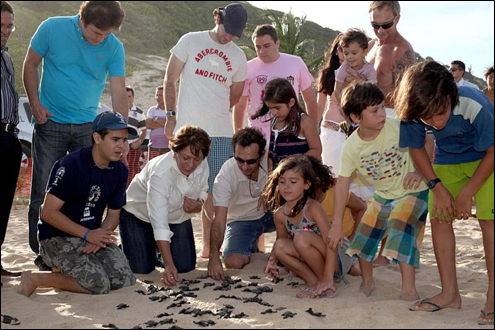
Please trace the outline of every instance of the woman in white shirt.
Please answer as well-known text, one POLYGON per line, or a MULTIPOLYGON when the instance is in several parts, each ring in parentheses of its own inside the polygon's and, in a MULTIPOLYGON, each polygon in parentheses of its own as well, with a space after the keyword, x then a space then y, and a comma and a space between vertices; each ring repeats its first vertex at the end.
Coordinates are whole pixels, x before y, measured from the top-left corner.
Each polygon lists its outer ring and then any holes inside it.
POLYGON ((202 206, 207 197, 209 171, 206 159, 209 155, 211 142, 207 133, 202 128, 191 126, 185 126, 177 132, 176 136, 170 142, 171 153, 154 158, 146 166, 132 181, 127 191, 127 204, 121 212, 120 221, 120 233, 124 252, 128 259, 133 273, 147 274, 153 271, 157 265, 165 268, 162 281, 166 286, 175 286, 179 280, 178 273, 186 273, 195 269, 196 263, 196 253, 191 218, 193 214, 201 212, 202 206))

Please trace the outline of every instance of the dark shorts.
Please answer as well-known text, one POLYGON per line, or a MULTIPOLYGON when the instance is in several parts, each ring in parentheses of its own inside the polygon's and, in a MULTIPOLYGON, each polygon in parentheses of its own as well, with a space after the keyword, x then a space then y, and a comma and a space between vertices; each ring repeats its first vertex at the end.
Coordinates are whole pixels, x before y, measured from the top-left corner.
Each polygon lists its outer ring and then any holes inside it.
POLYGON ((136 279, 131 270, 125 256, 119 248, 114 244, 112 244, 94 254, 83 254, 83 248, 89 244, 80 238, 74 237, 55 237, 40 242, 40 253, 45 263, 49 266, 58 268, 64 275, 74 278, 81 287, 92 294, 107 294, 112 290, 117 290, 125 287, 135 285, 136 279))

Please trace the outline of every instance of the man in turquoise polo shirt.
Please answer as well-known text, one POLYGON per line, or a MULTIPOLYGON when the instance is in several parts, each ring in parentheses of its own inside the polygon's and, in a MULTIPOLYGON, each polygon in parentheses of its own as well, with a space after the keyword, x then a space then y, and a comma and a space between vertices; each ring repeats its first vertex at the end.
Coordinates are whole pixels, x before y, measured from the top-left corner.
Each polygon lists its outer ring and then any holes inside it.
MULTIPOLYGON (((92 123, 97 114, 97 109, 108 75, 110 79, 113 109, 127 118, 128 110, 125 83, 125 57, 123 44, 112 34, 113 30, 119 30, 126 15, 118 1, 83 1, 78 15, 70 17, 54 17, 42 22, 32 39, 25 59, 23 71, 25 89, 36 121, 33 139, 33 171, 29 217, 29 236, 30 246, 34 253, 39 253, 39 246, 37 236, 37 225, 39 218, 39 210, 44 198, 44 192, 52 166, 55 162, 69 153, 91 145, 92 123), (38 92, 38 67, 43 60, 42 76, 38 92)), ((41 259, 37 258, 36 263, 39 267, 41 259)))

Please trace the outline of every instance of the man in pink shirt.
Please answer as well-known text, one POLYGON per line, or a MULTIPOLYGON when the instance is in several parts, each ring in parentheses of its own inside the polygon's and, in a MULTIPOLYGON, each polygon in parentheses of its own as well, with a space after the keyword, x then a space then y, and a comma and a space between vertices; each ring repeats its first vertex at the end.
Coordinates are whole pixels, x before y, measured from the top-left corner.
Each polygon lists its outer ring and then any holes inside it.
POLYGON ((276 29, 270 25, 262 25, 257 27, 252 37, 257 53, 258 57, 248 62, 248 77, 245 84, 243 95, 234 109, 234 127, 235 133, 244 127, 246 112, 250 100, 248 115, 249 126, 261 129, 266 139, 270 140, 270 117, 252 121, 251 116, 255 114, 263 104, 262 100, 263 98, 265 85, 270 81, 276 78, 285 78, 291 82, 297 94, 302 93, 308 113, 312 119, 316 122, 317 116, 317 109, 316 96, 312 86, 314 79, 303 60, 299 57, 282 53, 279 52, 280 43, 276 29))

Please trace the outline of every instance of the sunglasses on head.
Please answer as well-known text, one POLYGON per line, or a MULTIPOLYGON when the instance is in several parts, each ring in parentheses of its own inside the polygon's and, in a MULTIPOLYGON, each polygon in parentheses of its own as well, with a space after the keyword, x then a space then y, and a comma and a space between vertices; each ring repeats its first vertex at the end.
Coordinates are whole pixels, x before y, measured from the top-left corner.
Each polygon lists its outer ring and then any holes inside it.
POLYGON ((393 17, 395 18, 391 21, 383 24, 379 24, 372 22, 371 23, 372 27, 377 30, 379 30, 381 28, 385 30, 389 29, 390 28, 394 25, 396 17, 393 17))
POLYGON ((257 163, 261 157, 257 159, 245 160, 242 159, 238 157, 235 157, 235 159, 238 163, 242 165, 242 164, 246 163, 248 165, 253 165, 257 163))

